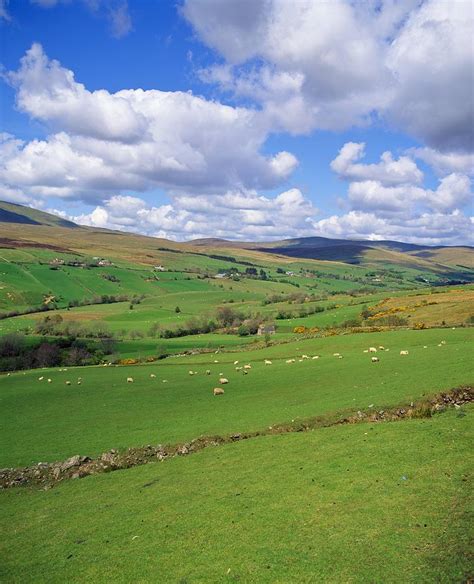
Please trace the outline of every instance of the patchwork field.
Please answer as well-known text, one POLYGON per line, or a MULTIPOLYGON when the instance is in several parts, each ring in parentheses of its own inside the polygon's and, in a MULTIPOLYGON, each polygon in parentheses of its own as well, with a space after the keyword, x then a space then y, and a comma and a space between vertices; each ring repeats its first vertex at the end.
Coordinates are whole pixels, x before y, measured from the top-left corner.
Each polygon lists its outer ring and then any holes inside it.
POLYGON ((26 210, 22 224, 14 222, 19 206, 5 206, 0 245, 0 463, 0 499, 1 544, 0 581, 8 583, 105 582, 236 583, 471 582, 473 574, 471 449, 474 411, 471 400, 431 402, 438 393, 474 384, 472 252, 469 248, 427 249, 394 242, 333 242, 314 238, 260 245, 205 240, 182 244, 148 237, 74 226, 35 210, 26 210), (131 449, 162 445, 170 451, 199 438, 215 444, 191 455, 142 460, 134 467, 75 479, 76 455, 104 462, 112 449, 125 460, 131 449), (313 260, 315 253, 341 261, 313 260), (21 477, 18 482, 7 482, 6 476, 21 477), (385 419, 390 411, 403 412, 385 419))

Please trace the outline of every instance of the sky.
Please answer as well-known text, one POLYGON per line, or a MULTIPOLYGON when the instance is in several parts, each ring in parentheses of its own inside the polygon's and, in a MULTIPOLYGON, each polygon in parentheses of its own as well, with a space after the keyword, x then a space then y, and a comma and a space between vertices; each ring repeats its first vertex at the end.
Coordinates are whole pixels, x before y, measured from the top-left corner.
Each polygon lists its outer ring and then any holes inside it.
POLYGON ((249 241, 315 236, 377 240, 388 239, 431 245, 473 244, 472 181, 474 169, 474 0, 0 0, 0 198, 58 214, 81 224, 135 232, 182 241, 208 236, 249 241))

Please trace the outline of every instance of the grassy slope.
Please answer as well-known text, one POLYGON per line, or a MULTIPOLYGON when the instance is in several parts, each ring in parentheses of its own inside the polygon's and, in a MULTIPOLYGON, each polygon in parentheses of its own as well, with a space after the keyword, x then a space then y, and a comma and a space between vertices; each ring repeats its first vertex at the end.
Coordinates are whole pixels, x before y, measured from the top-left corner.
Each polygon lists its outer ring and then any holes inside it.
POLYGON ((365 582, 404 583, 467 581, 472 566, 468 553, 472 524, 468 516, 470 492, 467 479, 471 469, 466 453, 473 441, 472 408, 465 408, 468 413, 463 418, 454 410, 427 420, 327 428, 310 433, 269 437, 207 450, 192 456, 61 484, 50 491, 11 490, 0 493, 3 552, 2 582, 178 582, 183 583, 226 582, 253 583, 365 582))
POLYGON ((406 403, 423 395, 474 381, 470 328, 365 334, 315 339, 271 347, 257 351, 238 353, 208 354, 168 359, 152 365, 129 367, 91 367, 78 369, 22 372, 0 378, 1 405, 3 413, 0 466, 15 466, 46 460, 60 460, 77 453, 91 455, 115 447, 137 446, 149 443, 171 443, 194 438, 202 434, 223 434, 256 429, 300 417, 306 417, 344 410, 355 411, 373 404, 377 407, 406 403), (380 354, 380 363, 373 364, 363 349, 381 343, 391 350, 380 354), (230 380, 224 397, 215 399, 211 394, 222 372, 230 380), (322 355, 320 359, 286 364, 285 360, 305 353, 322 355), (254 365, 246 377, 235 370, 234 360, 254 365), (82 385, 65 386, 65 380, 75 380, 78 375, 83 378, 82 385), (39 375, 52 378, 52 384, 38 381, 39 375), (400 349, 409 349, 409 357, 399 356, 400 349), (272 367, 262 364, 265 357, 273 360, 272 367), (333 358, 334 352, 343 353, 344 359, 333 358), (128 376, 134 377, 134 384, 125 383, 128 376), (189 377, 188 370, 198 371, 198 375, 189 377), (441 347, 436 346, 442 339, 448 342, 441 347), (204 375, 208 367, 212 372, 211 376, 204 375), (157 379, 150 379, 150 373, 157 374, 157 379))

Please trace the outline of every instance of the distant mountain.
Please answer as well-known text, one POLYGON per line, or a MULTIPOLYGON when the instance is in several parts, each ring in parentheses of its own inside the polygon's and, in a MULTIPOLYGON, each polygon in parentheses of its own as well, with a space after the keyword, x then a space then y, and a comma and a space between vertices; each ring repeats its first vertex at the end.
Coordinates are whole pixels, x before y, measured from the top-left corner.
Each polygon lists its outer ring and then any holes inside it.
POLYGON ((0 222, 5 223, 12 223, 28 225, 42 225, 72 228, 81 228, 77 224, 52 214, 28 207, 8 202, 0 201, 0 222))

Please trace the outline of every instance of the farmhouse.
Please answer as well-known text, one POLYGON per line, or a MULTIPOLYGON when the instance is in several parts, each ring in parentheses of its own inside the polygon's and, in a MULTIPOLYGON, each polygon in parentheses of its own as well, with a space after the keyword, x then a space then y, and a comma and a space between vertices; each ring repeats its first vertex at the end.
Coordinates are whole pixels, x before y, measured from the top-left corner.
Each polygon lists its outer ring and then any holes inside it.
POLYGON ((262 324, 258 327, 257 334, 257 335, 274 334, 276 333, 275 325, 262 324))

